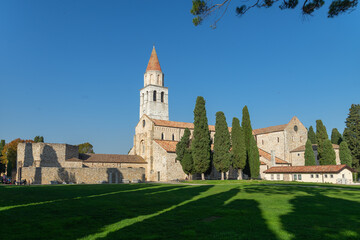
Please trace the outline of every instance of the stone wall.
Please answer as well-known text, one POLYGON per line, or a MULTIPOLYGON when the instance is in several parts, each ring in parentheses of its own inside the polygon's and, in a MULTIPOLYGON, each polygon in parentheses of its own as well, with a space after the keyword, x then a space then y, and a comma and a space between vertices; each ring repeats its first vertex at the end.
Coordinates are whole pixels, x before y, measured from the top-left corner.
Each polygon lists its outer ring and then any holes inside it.
POLYGON ((51 181, 79 183, 94 184, 105 182, 112 183, 121 183, 122 179, 134 180, 138 180, 145 181, 145 169, 141 168, 67 168, 45 167, 24 167, 19 169, 21 176, 21 180, 25 179, 29 182, 35 184, 50 184, 51 181))
POLYGON ((256 137, 258 147, 269 153, 273 150, 275 151, 275 156, 279 158, 284 159, 285 157, 285 138, 284 131, 278 131, 280 132, 275 132, 258 135, 256 137))

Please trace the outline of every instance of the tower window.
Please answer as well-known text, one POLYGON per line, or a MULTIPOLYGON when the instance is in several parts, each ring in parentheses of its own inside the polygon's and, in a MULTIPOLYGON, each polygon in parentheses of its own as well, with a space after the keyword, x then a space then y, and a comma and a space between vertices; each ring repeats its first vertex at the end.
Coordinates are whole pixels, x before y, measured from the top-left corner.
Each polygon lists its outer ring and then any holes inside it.
POLYGON ((156 101, 156 91, 154 91, 153 94, 153 101, 156 101))
POLYGON ((161 140, 164 140, 164 133, 162 133, 161 136, 161 140))
POLYGON ((172 141, 176 140, 175 139, 174 134, 172 134, 172 141))
POLYGON ((161 92, 161 102, 164 102, 164 92, 161 92))

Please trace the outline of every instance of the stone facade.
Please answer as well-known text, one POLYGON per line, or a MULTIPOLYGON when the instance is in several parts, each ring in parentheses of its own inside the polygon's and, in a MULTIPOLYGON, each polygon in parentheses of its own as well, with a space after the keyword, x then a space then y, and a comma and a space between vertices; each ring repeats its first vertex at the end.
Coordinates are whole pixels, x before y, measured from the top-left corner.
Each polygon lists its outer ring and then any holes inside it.
POLYGON ((145 161, 140 157, 136 156, 103 154, 84 154, 82 155, 78 153, 78 147, 66 144, 36 143, 18 143, 17 175, 16 178, 19 181, 25 180, 30 183, 37 184, 50 184, 51 182, 82 183, 86 183, 90 184, 106 182, 107 183, 120 183, 123 179, 141 181, 145 181, 145 173, 147 165, 145 161))

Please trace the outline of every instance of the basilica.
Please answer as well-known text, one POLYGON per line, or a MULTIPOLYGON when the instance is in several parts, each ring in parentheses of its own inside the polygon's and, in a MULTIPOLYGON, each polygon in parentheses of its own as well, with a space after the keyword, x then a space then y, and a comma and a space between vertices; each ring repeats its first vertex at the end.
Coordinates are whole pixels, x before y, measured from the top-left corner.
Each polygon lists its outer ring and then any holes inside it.
MULTIPOLYGON (((29 182, 37 184, 49 184, 55 182, 94 183, 110 183, 152 181, 169 181, 186 179, 186 175, 183 171, 180 162, 176 160, 176 146, 187 127, 192 135, 194 127, 193 123, 169 121, 169 94, 164 82, 164 74, 161 68, 156 51, 154 46, 144 76, 144 86, 140 91, 140 108, 139 121, 135 127, 135 134, 133 140, 133 146, 127 155, 115 154, 79 154, 77 146, 65 144, 43 143, 20 143, 18 146, 16 179, 20 181, 25 179, 29 182)), ((266 174, 273 166, 284 167, 305 166, 305 144, 307 140, 307 129, 295 115, 285 124, 252 130, 258 146, 260 159, 260 178, 266 178, 266 174)), ((212 167, 205 177, 209 179, 220 179, 220 174, 212 167)), ((234 169, 230 169, 227 175, 230 180, 247 176, 238 176, 234 169)), ((336 155, 336 162, 340 165, 339 154, 339 145, 333 145, 336 155)), ((210 136, 213 142, 215 133, 215 126, 209 125, 210 136)), ((312 145, 316 155, 316 145, 312 145)))

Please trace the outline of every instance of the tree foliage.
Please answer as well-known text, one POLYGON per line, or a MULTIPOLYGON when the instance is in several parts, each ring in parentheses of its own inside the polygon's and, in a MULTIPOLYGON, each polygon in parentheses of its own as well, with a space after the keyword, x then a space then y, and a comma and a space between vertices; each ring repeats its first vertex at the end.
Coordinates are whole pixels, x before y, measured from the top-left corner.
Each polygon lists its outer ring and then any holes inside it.
POLYGON ((3 173, 4 173, 6 168, 5 169, 5 164, 2 163, 1 159, 2 155, 2 151, 5 146, 6 142, 5 144, 5 140, 1 140, 0 143, 0 176, 2 172, 3 173))
POLYGON ((311 140, 309 138, 306 143, 305 152, 305 166, 311 166, 316 165, 315 156, 313 149, 311 140))
POLYGON ((42 142, 43 144, 44 140, 44 137, 42 136, 37 136, 34 138, 34 142, 37 143, 42 142))
POLYGON ((180 141, 177 143, 176 148, 176 160, 180 161, 181 162, 186 152, 186 151, 190 146, 190 137, 191 133, 189 129, 187 127, 184 131, 184 133, 180 141))
POLYGON ((187 149, 185 152, 183 157, 181 161, 182 168, 185 173, 189 175, 193 173, 194 173, 194 164, 192 156, 190 149, 187 149))
POLYGON ((352 167, 352 158, 350 149, 349 149, 347 144, 346 141, 344 141, 340 143, 340 147, 339 152, 341 164, 345 164, 349 166, 350 167, 352 167))
POLYGON ((327 139, 323 142, 322 147, 322 153, 319 160, 320 165, 336 165, 336 155, 331 142, 329 139, 327 139))
POLYGON ((353 162, 352 163, 352 167, 358 170, 359 172, 360 168, 359 164, 360 160, 360 105, 358 104, 352 104, 351 108, 349 109, 349 113, 347 118, 346 119, 346 127, 344 131, 344 138, 347 143, 352 155, 353 162))
POLYGON ((251 175, 250 162, 250 143, 251 139, 253 139, 251 122, 249 112, 247 106, 244 106, 244 107, 242 111, 242 129, 244 134, 244 138, 246 150, 246 164, 244 170, 245 173, 249 175, 251 175))
POLYGON ((234 117, 232 123, 231 139, 232 147, 231 156, 232 154, 232 166, 236 169, 244 169, 246 162, 246 151, 245 140, 243 130, 240 125, 240 123, 239 119, 234 117))
POLYGON ((254 179, 259 178, 260 174, 260 165, 259 152, 256 141, 254 137, 253 136, 250 140, 249 153, 249 159, 250 177, 254 179))
POLYGON ((230 139, 230 135, 228 127, 225 116, 223 112, 220 111, 216 113, 215 135, 214 138, 214 149, 213 162, 214 166, 218 171, 222 173, 222 180, 223 178, 223 173, 228 171, 231 164, 231 155, 230 150, 231 146, 230 139))
MULTIPOLYGON (((192 0, 192 7, 190 11, 193 16, 193 23, 196 27, 205 20, 213 16, 215 17, 213 24, 210 26, 215 29, 217 22, 224 16, 228 9, 231 9, 230 5, 234 1, 230 0, 219 0, 219 3, 212 0, 192 0)), ((276 5, 282 10, 291 9, 295 9, 299 4, 299 0, 251 0, 245 2, 248 4, 243 4, 235 6, 235 11, 236 15, 241 16, 248 12, 250 10, 254 8, 268 8, 272 7, 276 5)), ((350 12, 356 8, 359 0, 332 0, 328 10, 328 18, 332 18, 339 15, 343 13, 350 12)), ((300 2, 301 14, 308 16, 312 16, 315 11, 320 9, 324 5, 325 1, 323 0, 304 0, 300 2)), ((245 3, 244 1, 241 3, 245 3)))
POLYGON ((319 158, 320 160, 323 149, 323 144, 325 140, 328 140, 328 136, 327 131, 325 126, 323 125, 322 120, 316 120, 316 137, 318 148, 318 160, 319 158))
POLYGON ((194 113, 194 126, 193 139, 191 145, 191 150, 194 163, 194 168, 196 173, 202 173, 202 178, 204 181, 204 173, 210 168, 211 147, 210 132, 209 132, 207 116, 206 115, 205 102, 204 97, 198 96, 196 102, 194 113))
POLYGON ((334 144, 340 145, 341 141, 342 143, 343 138, 341 134, 337 129, 338 128, 334 128, 332 129, 331 138, 331 142, 334 144))
POLYGON ((78 145, 79 149, 79 153, 85 153, 83 154, 90 153, 94 153, 93 149, 93 145, 88 142, 84 143, 78 145))
POLYGON ((308 140, 309 138, 312 144, 317 144, 316 135, 312 126, 310 126, 308 132, 308 140))

